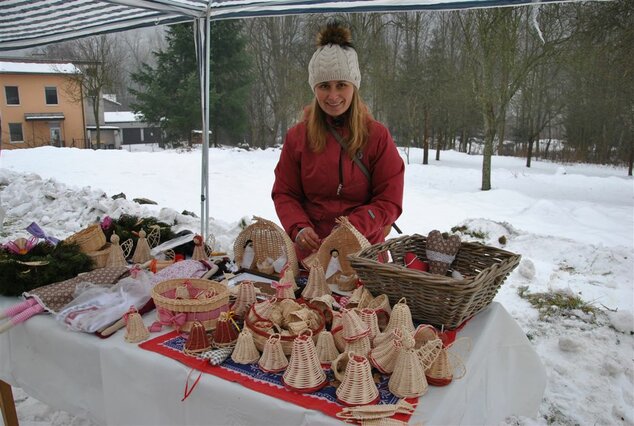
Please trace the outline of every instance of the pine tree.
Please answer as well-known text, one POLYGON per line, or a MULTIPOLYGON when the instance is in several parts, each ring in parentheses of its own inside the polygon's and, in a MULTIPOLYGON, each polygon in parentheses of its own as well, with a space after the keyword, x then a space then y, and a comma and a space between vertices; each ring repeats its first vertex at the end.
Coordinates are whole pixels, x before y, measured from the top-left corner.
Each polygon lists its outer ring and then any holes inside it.
MULTIPOLYGON (((145 63, 131 78, 142 88, 138 90, 130 89, 137 99, 131 106, 137 112, 142 114, 147 121, 159 125, 164 132, 166 141, 175 144, 185 141, 191 143, 193 130, 202 129, 201 119, 200 90, 192 24, 178 24, 170 27, 166 35, 167 47, 154 53, 157 65, 153 68, 145 63)), ((246 122, 245 106, 250 82, 250 73, 239 21, 223 21, 212 24, 211 45, 211 63, 210 122, 215 144, 223 141, 230 142, 239 141, 245 130, 246 122)))

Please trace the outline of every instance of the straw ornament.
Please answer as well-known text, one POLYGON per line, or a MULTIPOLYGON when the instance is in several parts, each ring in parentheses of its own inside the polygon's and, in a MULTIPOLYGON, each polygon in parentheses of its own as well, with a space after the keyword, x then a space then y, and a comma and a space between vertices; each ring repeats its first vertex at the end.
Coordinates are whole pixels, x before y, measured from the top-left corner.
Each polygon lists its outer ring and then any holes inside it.
POLYGON ((367 335, 347 343, 346 347, 346 351, 351 351, 364 356, 367 356, 371 350, 371 344, 370 340, 369 335, 367 335))
POLYGON ((340 354, 336 347, 333 336, 332 336, 331 332, 324 330, 318 336, 316 347, 317 355, 321 364, 330 364, 340 354))
POLYGON ((425 371, 425 373, 428 383, 435 386, 444 386, 449 384, 454 379, 461 379, 466 373, 466 368, 461 358, 457 355, 449 351, 449 347, 441 347, 438 355, 425 371), (457 368, 460 373, 454 377, 454 372, 457 368))
POLYGON ((373 298, 372 294, 364 286, 360 286, 355 288, 350 297, 347 307, 350 308, 356 307, 360 309, 368 306, 370 302, 373 298))
POLYGON ((239 334, 236 345, 231 357, 234 362, 241 364, 249 364, 257 362, 260 358, 260 354, 255 345, 252 334, 246 329, 239 334))
POLYGON ((271 299, 265 299, 264 301, 255 303, 252 307, 251 310, 254 312, 258 319, 263 320, 271 320, 271 311, 274 305, 277 300, 275 297, 271 299))
POLYGON ((323 314, 326 321, 326 324, 330 325, 333 321, 333 306, 337 303, 331 294, 325 294, 311 300, 311 304, 314 308, 318 310, 323 314))
POLYGON ((283 274, 280 280, 280 284, 290 284, 290 286, 293 292, 294 291, 298 289, 298 288, 297 284, 295 280, 295 275, 292 269, 288 268, 283 271, 283 274))
POLYGON ((208 261, 209 257, 205 249, 205 244, 204 240, 202 236, 197 234, 193 237, 194 249, 192 255, 192 260, 204 261, 208 261))
POLYGON ((178 299, 191 299, 190 292, 191 284, 190 282, 186 280, 182 284, 177 286, 175 290, 175 298, 178 299))
POLYGON ((242 317, 247 313, 251 306, 257 302, 256 296, 256 292, 255 287, 253 281, 247 280, 240 283, 237 287, 237 291, 236 300, 231 309, 234 311, 237 316, 242 317))
POLYGON ((346 346, 346 342, 343 336, 343 332, 342 313, 339 311, 335 311, 333 314, 333 319, 331 328, 331 332, 333 335, 337 349, 341 352, 345 351, 346 346))
POLYGON ((397 339, 390 339, 392 340, 387 340, 381 345, 375 348, 369 353, 368 358, 372 365, 383 374, 391 374, 394 369, 398 355, 402 347, 401 341, 397 339))
POLYGON ((259 271, 265 274, 271 275, 271 274, 275 273, 275 269, 273 265, 274 260, 272 258, 268 257, 260 261, 256 262, 256 266, 258 270, 259 271))
POLYGON ((423 368, 414 349, 408 349, 402 348, 398 354, 394 369, 388 383, 389 390, 395 395, 401 398, 416 397, 423 395, 427 390, 428 386, 423 368))
POLYGON ((287 281, 283 282, 281 279, 280 282, 273 282, 271 285, 276 291, 275 297, 278 299, 295 299, 294 291, 291 283, 287 281))
POLYGON ((150 247, 146 237, 146 233, 142 228, 137 235, 139 235, 132 259, 133 262, 141 264, 146 262, 152 259, 150 252, 150 247))
POLYGON ((327 285, 324 273, 323 267, 319 264, 310 268, 308 279, 308 283, 302 292, 302 296, 306 299, 313 299, 325 295, 330 295, 331 293, 330 287, 327 285))
POLYGON ((403 334, 402 329, 396 328, 389 332, 385 332, 381 333, 375 337, 374 342, 374 346, 377 347, 385 343, 390 340, 396 339, 400 341, 403 339, 403 334))
POLYGON ((288 361, 282 347, 279 334, 272 334, 267 340, 264 345, 262 354, 258 363, 261 370, 268 373, 278 373, 286 369, 288 365, 288 361))
POLYGON ((341 291, 353 291, 357 287, 358 277, 356 274, 345 275, 343 274, 338 274, 334 279, 336 284, 341 291))
POLYGON ((141 316, 138 312, 135 306, 131 306, 130 310, 125 314, 124 319, 126 326, 126 332, 124 338, 127 342, 133 343, 137 343, 146 340, 150 334, 148 329, 145 325, 141 316))
POLYGON ((198 354, 209 350, 211 347, 205 328, 200 321, 194 321, 191 329, 189 333, 184 347, 183 352, 187 354, 192 355, 198 354))
POLYGON ((106 267, 112 267, 127 266, 128 264, 125 258, 124 251, 119 243, 120 239, 116 233, 113 233, 111 237, 111 246, 106 263, 106 267))
POLYGON ((374 404, 379 400, 379 392, 372 375, 370 363, 365 356, 349 351, 349 359, 342 382, 336 391, 337 400, 342 403, 351 406, 374 404))
POLYGON ((360 310, 359 315, 361 319, 368 327, 370 331, 369 336, 371 343, 374 339, 380 332, 378 324, 378 318, 375 310, 364 308, 360 310))
POLYGON ((430 369, 444 349, 441 339, 437 338, 426 343, 421 347, 416 350, 417 355, 422 366, 427 376, 427 370, 430 369))
POLYGON ((326 376, 321 367, 316 351, 315 345, 312 338, 312 331, 309 330, 294 339, 288 367, 285 372, 282 379, 284 386, 293 391, 305 393, 313 392, 322 388, 328 383, 326 376))
POLYGON ((409 306, 406 303, 406 298, 401 298, 398 303, 396 303, 392 309, 392 312, 387 326, 386 327, 385 331, 390 331, 396 328, 400 328, 404 326, 408 334, 412 334, 415 330, 411 313, 409 306))
POLYGON ((386 327, 389 321, 392 311, 387 294, 381 294, 374 298, 368 303, 367 308, 370 309, 375 310, 377 314, 379 329, 383 331, 386 327))
POLYGON ((336 379, 342 382, 344 378, 347 365, 349 361, 349 352, 344 351, 331 362, 331 369, 336 379))
POLYGON ((238 334, 241 330, 233 318, 234 313, 230 311, 221 313, 216 325, 216 329, 214 333, 213 346, 215 348, 219 348, 231 346, 234 346, 238 338, 238 334))
POLYGON ((351 342, 357 340, 370 334, 370 330, 366 323, 361 319, 356 310, 350 309, 342 309, 342 315, 343 337, 347 342, 351 342))
POLYGON ((419 349, 428 342, 436 339, 438 336, 436 329, 432 326, 427 324, 421 324, 414 330, 413 337, 415 341, 415 349, 419 349))
MULTIPOLYGON (((369 419, 361 421, 361 426, 407 426, 409 423, 396 419, 390 418, 381 418, 377 419, 369 419)), ((416 426, 422 426, 421 424, 416 426)))
MULTIPOLYGON (((390 420, 389 418, 397 414, 404 414, 411 415, 415 412, 416 407, 408 402, 404 399, 400 399, 396 404, 383 404, 371 405, 348 407, 344 407, 341 411, 337 413, 337 417, 347 422, 350 421, 361 421, 364 425, 366 421, 384 419, 390 420)), ((399 424, 407 424, 402 422, 399 424)))

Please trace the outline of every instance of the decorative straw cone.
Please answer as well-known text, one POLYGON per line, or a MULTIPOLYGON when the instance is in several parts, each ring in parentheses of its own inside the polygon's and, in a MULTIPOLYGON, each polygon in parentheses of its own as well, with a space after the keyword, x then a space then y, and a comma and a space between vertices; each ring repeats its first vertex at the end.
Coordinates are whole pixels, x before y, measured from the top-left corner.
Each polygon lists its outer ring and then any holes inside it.
POLYGON ((206 261, 210 260, 205 249, 205 244, 204 240, 202 236, 197 234, 193 237, 194 249, 192 255, 192 260, 202 261, 202 260, 206 261))
POLYGON ((146 238, 146 233, 142 228, 139 233, 139 238, 138 238, 136 246, 132 259, 132 262, 142 264, 152 259, 150 252, 150 248, 148 242, 146 238))
POLYGON ((248 280, 240 283, 237 287, 237 291, 236 300, 231 309, 233 310, 236 315, 240 317, 244 317, 248 311, 251 306, 257 302, 256 295, 255 287, 252 281, 248 280))
POLYGON ((400 341, 403 339, 403 334, 401 329, 397 328, 389 332, 383 332, 376 336, 373 342, 375 347, 377 347, 383 344, 387 341, 396 339, 400 341))
POLYGON ((391 374, 394 369, 398 355, 402 347, 401 341, 397 339, 391 339, 385 341, 383 344, 373 349, 368 356, 368 358, 372 365, 379 371, 384 374, 391 374))
POLYGON ((401 328, 399 327, 405 326, 408 334, 412 334, 415 329, 412 318, 411 312, 409 307, 406 303, 406 299, 402 298, 392 309, 392 313, 389 321, 385 331, 390 331, 396 328, 401 328))
POLYGON ((403 348, 399 351, 393 372, 389 380, 388 385, 389 390, 396 396, 401 398, 416 397, 423 395, 427 391, 428 385, 426 380, 424 371, 414 349, 407 349, 403 348))
POLYGON ((194 321, 191 329, 188 335, 183 351, 184 353, 192 355, 207 351, 211 348, 211 345, 204 326, 200 321, 194 321))
POLYGON ((106 267, 112 267, 127 266, 128 264, 126 260, 122 249, 120 245, 120 237, 114 232, 111 237, 111 246, 106 263, 106 267))
POLYGON ((365 324, 358 314, 357 311, 349 309, 342 309, 342 315, 343 337, 347 342, 350 342, 356 340, 369 335, 370 331, 369 327, 365 324))
POLYGON ((418 349, 425 345, 428 342, 437 339, 438 335, 435 328, 433 326, 425 324, 421 324, 414 330, 413 337, 415 341, 414 349, 418 349))
POLYGON ((437 359, 441 353, 441 352, 445 350, 441 339, 437 338, 428 342, 420 348, 415 348, 417 355, 422 366, 427 376, 427 371, 437 359))
POLYGON ((253 335, 246 329, 239 334, 236 346, 231 356, 233 361, 240 364, 251 364, 257 362, 260 358, 260 354, 255 345, 253 335))
POLYGON ((291 285, 292 290, 294 291, 298 289, 298 287, 296 283, 294 274, 292 269, 288 268, 283 272, 283 274, 280 280, 280 283, 285 284, 287 283, 291 285))
POLYGON ((331 330, 337 349, 341 352, 345 351, 346 346, 346 342, 343 337, 343 331, 342 316, 341 312, 337 311, 338 312, 333 312, 333 318, 331 330))
POLYGON ((233 319, 233 312, 221 312, 217 322, 213 340, 213 347, 218 348, 233 346, 238 338, 239 328, 233 319))
POLYGON ((126 324, 126 332, 124 338, 127 342, 133 343, 137 343, 146 340, 150 334, 148 329, 145 325, 141 316, 134 307, 127 313, 125 318, 126 324))
POLYGON ((387 294, 381 294, 373 299, 369 302, 367 308, 375 310, 377 314, 379 329, 383 331, 386 327, 389 321, 392 311, 387 294))
POLYGON ((368 334, 356 340, 349 342, 347 342, 346 351, 355 353, 360 355, 367 356, 371 350, 371 344, 370 339, 368 334))
POLYGON ((339 356, 339 352, 336 347, 334 339, 330 331, 323 330, 318 336, 316 347, 317 355, 321 364, 331 364, 331 362, 339 356))
POLYGON ((315 345, 312 339, 312 331, 300 335, 294 339, 289 364, 282 378, 283 385, 290 390, 298 392, 307 393, 313 392, 322 388, 327 385, 328 381, 324 372, 321 367, 316 351, 315 345))
POLYGON ((369 291, 364 286, 360 286, 354 289, 347 306, 351 308, 355 307, 359 308, 363 308, 365 306, 361 306, 362 302, 366 307, 373 298, 373 297, 369 291))
MULTIPOLYGON (((449 360, 448 352, 447 348, 442 347, 441 343, 441 347, 435 359, 431 364, 428 364, 425 373, 428 383, 435 386, 444 386, 449 384, 453 379, 453 373, 454 367, 449 360)), ((431 341, 428 345, 433 343, 431 341)))
POLYGON ((408 333, 406 325, 402 325, 401 328, 401 333, 402 337, 401 340, 403 347, 403 348, 410 349, 414 349, 415 347, 415 343, 416 343, 412 333, 408 333))
POLYGON ((374 404, 379 400, 379 392, 372 375, 371 366, 366 357, 349 351, 349 361, 346 368, 344 378, 336 391, 337 400, 342 403, 350 406, 374 404))
POLYGON ((270 336, 264 344, 262 355, 258 363, 261 370, 268 373, 278 373, 286 369, 288 365, 288 360, 285 355, 280 341, 281 335, 276 333, 270 336))
POLYGON ((275 297, 271 299, 267 299, 261 302, 258 302, 253 305, 251 309, 259 319, 264 320, 271 320, 271 311, 274 304, 277 300, 275 297))
POLYGON ((272 285, 276 291, 275 297, 280 300, 285 299, 295 299, 295 294, 291 284, 288 282, 283 282, 281 281, 272 285))
POLYGON ((311 267, 308 278, 308 282, 306 286, 302 292, 302 296, 306 299, 310 300, 324 295, 330 295, 331 293, 330 287, 327 285, 323 268, 321 265, 316 265, 311 267))
POLYGON ((370 331, 369 336, 371 344, 374 339, 380 332, 378 324, 378 318, 375 310, 367 308, 363 308, 360 312, 360 317, 363 322, 367 325, 370 331))

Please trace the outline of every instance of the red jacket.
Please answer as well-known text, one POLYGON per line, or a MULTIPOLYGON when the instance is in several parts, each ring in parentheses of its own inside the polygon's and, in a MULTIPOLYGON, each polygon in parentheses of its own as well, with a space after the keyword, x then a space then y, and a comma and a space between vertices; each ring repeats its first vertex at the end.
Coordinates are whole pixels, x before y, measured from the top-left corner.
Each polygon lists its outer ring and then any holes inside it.
MULTIPOLYGON (((329 132, 326 147, 322 153, 314 153, 308 145, 306 123, 301 122, 288 131, 275 172, 275 181, 272 191, 272 196, 278 216, 285 230, 293 240, 301 228, 312 227, 321 238, 328 236, 336 223, 335 219, 340 216, 347 216, 352 224, 373 244, 384 241, 384 227, 393 223, 402 214, 402 206, 404 179, 404 164, 388 129, 380 123, 374 120, 369 123, 368 142, 363 150, 361 160, 370 172, 371 183, 329 132), (342 187, 339 194, 336 193, 341 180, 342 187)), ((347 135, 347 129, 337 129, 345 139, 347 135)))

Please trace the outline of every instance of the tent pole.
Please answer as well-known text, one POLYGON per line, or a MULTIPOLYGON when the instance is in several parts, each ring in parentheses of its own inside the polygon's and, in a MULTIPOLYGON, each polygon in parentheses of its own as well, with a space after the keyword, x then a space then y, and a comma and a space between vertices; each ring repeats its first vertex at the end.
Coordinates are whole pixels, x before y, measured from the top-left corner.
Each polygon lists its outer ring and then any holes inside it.
POLYGON ((201 224, 200 233, 206 241, 209 231, 209 160, 209 103, 210 77, 210 22, 208 14, 205 18, 198 18, 195 22, 195 35, 197 43, 197 51, 199 67, 199 76, 201 88, 202 136, 201 192, 201 224))

